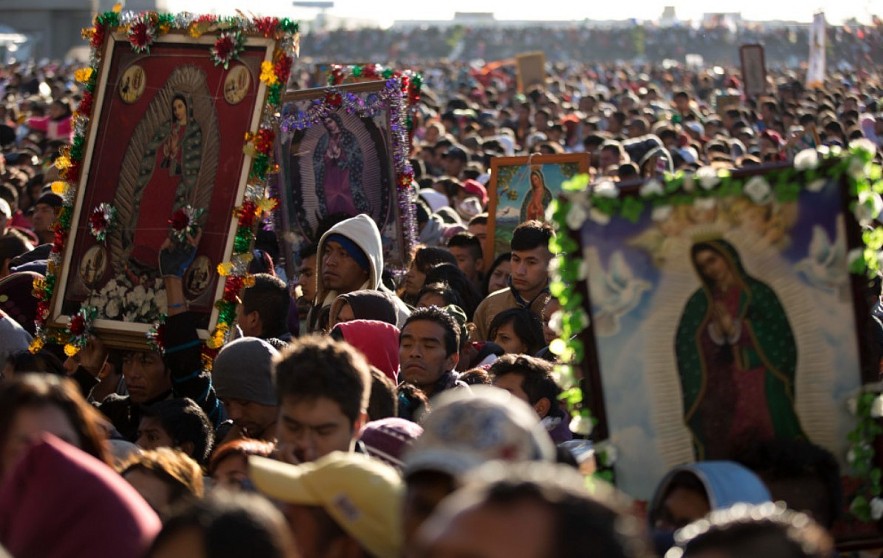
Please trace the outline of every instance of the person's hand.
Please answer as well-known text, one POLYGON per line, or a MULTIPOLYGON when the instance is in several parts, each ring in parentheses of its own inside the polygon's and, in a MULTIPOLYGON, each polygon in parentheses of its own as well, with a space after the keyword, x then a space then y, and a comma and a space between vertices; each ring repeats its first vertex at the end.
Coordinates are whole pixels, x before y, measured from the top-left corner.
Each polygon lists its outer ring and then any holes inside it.
POLYGON ((722 302, 716 302, 714 306, 713 315, 719 329, 724 336, 728 338, 732 336, 735 326, 734 320, 722 302))
POLYGON ((188 233, 186 242, 179 242, 175 241, 171 238, 167 238, 160 249, 159 260, 159 265, 160 271, 163 277, 182 277, 188 267, 194 260, 196 255, 197 247, 201 238, 202 232, 200 229, 195 236, 188 233))

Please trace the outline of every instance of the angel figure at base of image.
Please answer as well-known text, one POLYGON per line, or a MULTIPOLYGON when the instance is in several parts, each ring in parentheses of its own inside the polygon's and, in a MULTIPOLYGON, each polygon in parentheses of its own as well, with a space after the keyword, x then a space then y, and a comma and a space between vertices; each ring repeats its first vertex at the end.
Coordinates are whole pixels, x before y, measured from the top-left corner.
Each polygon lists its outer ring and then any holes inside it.
POLYGON ((315 180, 315 185, 319 206, 323 212, 322 216, 338 213, 345 213, 355 215, 363 213, 372 215, 370 204, 362 183, 364 162, 361 148, 355 136, 350 130, 346 129, 340 116, 336 114, 331 114, 321 121, 326 131, 318 141, 312 157, 315 180))
POLYGON ((651 284, 647 281, 636 276, 621 251, 617 250, 610 257, 606 268, 602 265, 597 249, 592 248, 585 250, 584 263, 588 268, 588 280, 592 302, 592 321, 595 333, 599 337, 612 337, 620 331, 622 318, 636 308, 640 302, 644 293, 650 290, 651 284))
POLYGON ((814 225, 811 239, 806 256, 795 265, 795 270, 804 281, 814 288, 833 293, 841 300, 848 300, 850 293, 850 287, 847 260, 847 253, 844 235, 843 219, 842 215, 837 218, 836 237, 832 240, 825 228, 819 225, 814 225))
POLYGON ((676 360, 683 398, 684 421, 691 433, 696 460, 732 459, 747 445, 761 441, 777 439, 806 439, 795 410, 795 379, 798 359, 795 337, 784 308, 772 288, 749 274, 742 265, 739 253, 723 238, 694 243, 688 257, 702 285, 688 299, 676 330, 675 343, 676 360))
POLYGON ((545 221, 545 212, 552 200, 552 194, 546 184, 541 165, 533 165, 531 169, 529 177, 530 187, 526 194, 522 204, 520 215, 521 222, 533 220, 545 221))
POLYGON ((135 191, 136 199, 140 200, 138 218, 131 236, 132 249, 130 259, 138 268, 155 268, 160 248, 169 236, 169 220, 173 213, 187 204, 196 186, 202 162, 202 130, 193 115, 193 106, 189 95, 175 91, 171 99, 169 120, 159 127, 147 145, 140 163, 135 191))

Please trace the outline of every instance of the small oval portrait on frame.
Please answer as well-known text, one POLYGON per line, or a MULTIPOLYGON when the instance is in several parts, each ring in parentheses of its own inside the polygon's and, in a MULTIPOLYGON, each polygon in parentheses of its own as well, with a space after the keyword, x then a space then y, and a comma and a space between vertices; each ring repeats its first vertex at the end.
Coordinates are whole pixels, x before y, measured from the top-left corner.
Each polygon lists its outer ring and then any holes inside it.
POLYGON ((123 72, 119 85, 119 93, 122 100, 129 104, 135 103, 145 91, 147 79, 144 69, 141 66, 133 65, 123 72))

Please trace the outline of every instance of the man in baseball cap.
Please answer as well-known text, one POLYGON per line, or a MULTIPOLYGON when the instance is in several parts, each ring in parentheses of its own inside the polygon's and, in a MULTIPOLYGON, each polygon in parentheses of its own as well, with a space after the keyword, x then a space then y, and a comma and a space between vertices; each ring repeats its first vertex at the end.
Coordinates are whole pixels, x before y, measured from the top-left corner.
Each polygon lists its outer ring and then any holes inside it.
POLYGON ((327 556, 342 556, 382 558, 398 558, 401 550, 401 516, 400 512, 401 480, 395 469, 377 460, 361 454, 333 452, 316 461, 299 465, 293 465, 255 456, 249 460, 251 478, 260 492, 273 499, 286 504, 283 508, 302 558, 323 558, 327 556))

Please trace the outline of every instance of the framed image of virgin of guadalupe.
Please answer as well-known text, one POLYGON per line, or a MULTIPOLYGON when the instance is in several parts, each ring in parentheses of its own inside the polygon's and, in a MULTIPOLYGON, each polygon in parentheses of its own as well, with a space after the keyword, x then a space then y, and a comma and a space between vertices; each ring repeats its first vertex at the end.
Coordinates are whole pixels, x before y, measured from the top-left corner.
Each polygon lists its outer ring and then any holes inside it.
POLYGON ((403 187, 401 179, 411 173, 407 160, 407 133, 404 125, 405 105, 400 88, 382 80, 365 83, 299 91, 287 94, 277 144, 277 158, 280 164, 279 194, 282 201, 282 212, 276 216, 281 222, 288 251, 293 254, 304 244, 317 243, 322 233, 337 221, 363 213, 369 215, 380 229, 385 267, 405 268, 411 235, 408 223, 414 214, 408 196, 410 180, 403 187))
POLYGON ((49 318, 52 325, 64 327, 68 316, 87 306, 97 308, 95 328, 111 345, 144 346, 148 329, 167 311, 158 254, 166 240, 199 231, 201 237, 195 257, 183 273, 183 292, 203 334, 212 329, 219 319, 215 301, 223 298, 224 280, 217 274, 218 265, 249 248, 233 244, 241 225, 234 212, 246 199, 258 205, 264 189, 252 162, 263 157, 256 150, 244 154, 245 137, 262 129, 268 102, 268 79, 281 67, 287 80, 288 66, 273 66, 273 60, 290 60, 289 54, 277 49, 281 36, 294 36, 275 27, 279 21, 232 18, 221 23, 217 17, 161 14, 108 14, 101 15, 91 33, 94 59, 101 61, 84 75, 89 99, 78 107, 78 129, 71 152, 63 157, 65 170, 76 165, 76 184, 71 179, 65 195, 70 204, 69 225, 49 318))
POLYGON ((489 197, 488 212, 489 216, 487 240, 483 248, 492 260, 496 255, 509 252, 511 239, 514 229, 522 222, 535 219, 544 221, 546 209, 554 198, 560 195, 562 183, 578 174, 588 172, 589 156, 585 152, 571 154, 519 156, 511 157, 495 157, 491 159, 490 179, 488 186, 489 197))
POLYGON ((746 460, 761 442, 805 439, 833 453, 847 474, 847 451, 856 421, 846 405, 862 386, 863 376, 876 378, 876 367, 863 359, 862 346, 868 307, 859 288, 863 281, 849 274, 848 254, 861 243, 858 224, 848 208, 848 182, 840 167, 830 164, 808 172, 783 167, 718 176, 713 169, 701 169, 698 177, 676 177, 665 184, 653 181, 623 191, 610 182, 596 185, 592 194, 579 194, 592 202, 583 209, 583 224, 569 217, 570 227, 576 227, 588 290, 587 310, 591 326, 584 332, 588 358, 583 366, 596 393, 592 413, 600 421, 596 429, 618 450, 614 468, 617 485, 638 499, 649 500, 657 483, 673 466, 700 460, 746 460))

